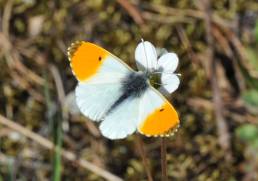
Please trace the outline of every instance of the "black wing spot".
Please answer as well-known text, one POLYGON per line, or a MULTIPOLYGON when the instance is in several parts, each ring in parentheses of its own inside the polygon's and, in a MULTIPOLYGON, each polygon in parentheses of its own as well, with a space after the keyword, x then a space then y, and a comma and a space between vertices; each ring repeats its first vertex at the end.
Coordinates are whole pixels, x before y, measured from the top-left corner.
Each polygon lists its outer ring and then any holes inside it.
POLYGON ((98 59, 100 62, 102 59, 101 55, 98 59))
POLYGON ((159 110, 160 112, 164 111, 164 108, 163 108, 159 110))

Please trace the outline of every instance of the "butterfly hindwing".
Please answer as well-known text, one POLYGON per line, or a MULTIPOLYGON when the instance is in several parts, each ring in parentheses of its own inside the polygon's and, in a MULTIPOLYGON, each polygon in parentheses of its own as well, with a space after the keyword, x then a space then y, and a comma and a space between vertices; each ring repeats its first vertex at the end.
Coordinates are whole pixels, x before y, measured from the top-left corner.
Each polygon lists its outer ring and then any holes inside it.
POLYGON ((171 104, 158 92, 152 87, 150 87, 144 94, 141 99, 139 107, 140 111, 139 114, 138 131, 143 134, 147 136, 169 136, 172 132, 173 134, 173 130, 177 128, 179 124, 179 120, 177 112, 175 110, 171 104))
POLYGON ((174 130, 178 127, 179 121, 177 113, 171 104, 160 94, 150 86, 145 91, 141 96, 137 97, 130 97, 125 100, 118 106, 108 114, 103 121, 100 126, 101 131, 104 136, 110 139, 119 139, 124 138, 129 135, 133 133, 136 129, 142 134, 149 136, 168 136, 172 134, 174 130))
POLYGON ((122 94, 121 89, 121 85, 119 84, 110 84, 112 83, 104 84, 105 83, 99 84, 95 84, 79 83, 76 88, 75 94, 76 96, 76 101, 79 108, 82 113, 87 117, 94 121, 99 121, 103 118, 106 113, 115 102, 121 95, 122 94))
POLYGON ((140 98, 134 97, 130 97, 126 99, 125 99, 121 104, 116 107, 108 114, 100 125, 100 129, 102 134, 106 137, 110 139, 122 139, 136 131, 137 126, 137 122, 139 115, 139 104, 140 98))

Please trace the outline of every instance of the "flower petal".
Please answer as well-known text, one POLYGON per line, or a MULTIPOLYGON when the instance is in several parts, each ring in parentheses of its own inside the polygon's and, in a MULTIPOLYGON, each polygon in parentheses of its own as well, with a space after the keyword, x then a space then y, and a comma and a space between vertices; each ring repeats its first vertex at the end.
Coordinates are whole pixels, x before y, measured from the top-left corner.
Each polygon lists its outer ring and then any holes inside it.
POLYGON ((168 53, 167 49, 163 48, 156 47, 156 51, 157 53, 158 59, 163 55, 168 53))
POLYGON ((155 48, 150 42, 147 41, 139 43, 135 51, 135 57, 138 69, 141 70, 149 70, 156 69, 157 67, 157 54, 155 48))
POLYGON ((158 63, 158 69, 164 71, 164 72, 168 72, 173 73, 176 69, 178 65, 179 61, 177 55, 174 53, 167 53, 163 55, 159 58, 158 63))
POLYGON ((163 84, 160 89, 163 90, 168 91, 166 92, 171 93, 173 92, 178 88, 180 81, 177 75, 173 74, 169 74, 163 73, 161 76, 161 83, 163 84))

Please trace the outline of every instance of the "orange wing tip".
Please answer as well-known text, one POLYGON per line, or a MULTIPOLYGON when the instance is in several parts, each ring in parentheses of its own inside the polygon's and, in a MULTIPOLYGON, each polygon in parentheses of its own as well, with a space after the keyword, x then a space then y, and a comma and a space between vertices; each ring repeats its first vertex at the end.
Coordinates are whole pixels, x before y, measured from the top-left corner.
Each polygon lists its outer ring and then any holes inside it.
POLYGON ((109 54, 109 52, 102 48, 94 44, 89 42, 80 41, 72 44, 68 50, 68 56, 70 60, 70 65, 73 72, 78 81, 86 81, 93 77, 98 71, 106 60, 106 58, 109 54))
POLYGON ((176 111, 170 103, 166 101, 161 107, 157 108, 145 118, 139 126, 138 130, 144 134, 144 135, 159 136, 163 136, 163 137, 172 135, 174 133, 174 129, 176 129, 180 122, 176 111))
POLYGON ((180 126, 180 124, 178 124, 178 125, 174 127, 169 129, 169 130, 162 134, 156 136, 165 137, 169 137, 174 136, 174 135, 178 130, 180 126))
POLYGON ((152 135, 143 133, 142 131, 138 130, 139 133, 147 137, 169 137, 174 136, 174 135, 178 130, 180 126, 180 124, 175 125, 177 126, 171 128, 167 131, 161 134, 156 134, 152 135))
POLYGON ((77 41, 73 43, 69 46, 71 47, 68 47, 67 52, 68 58, 70 62, 72 60, 72 58, 77 50, 81 45, 81 44, 85 42, 83 41, 77 41))

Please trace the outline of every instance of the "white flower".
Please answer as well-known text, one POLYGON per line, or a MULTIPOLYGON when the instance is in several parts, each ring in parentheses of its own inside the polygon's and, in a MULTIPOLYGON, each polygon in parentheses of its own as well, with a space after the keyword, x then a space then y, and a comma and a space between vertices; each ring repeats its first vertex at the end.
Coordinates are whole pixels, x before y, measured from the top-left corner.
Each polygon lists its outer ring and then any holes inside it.
MULTIPOLYGON (((150 74, 150 78, 153 75, 159 75, 160 83, 159 91, 165 94, 174 92, 178 87, 180 82, 178 76, 179 75, 174 73, 178 65, 179 61, 177 55, 173 53, 166 52, 160 56, 160 58, 159 59, 155 48, 150 42, 146 41, 139 43, 135 51, 135 57, 137 66, 140 71, 147 72, 150 74)), ((155 87, 155 82, 154 85, 155 87)))

